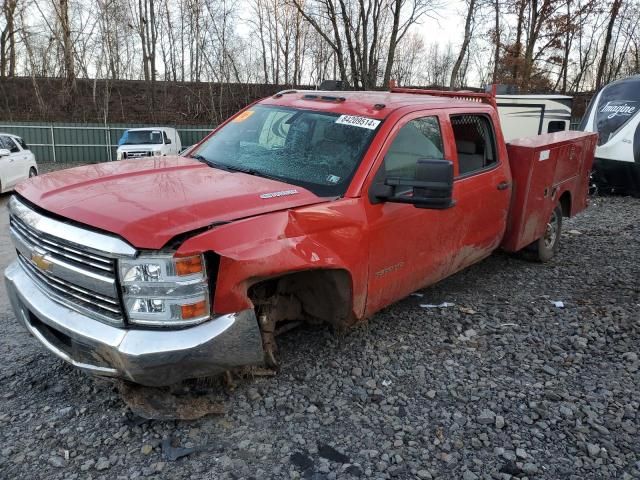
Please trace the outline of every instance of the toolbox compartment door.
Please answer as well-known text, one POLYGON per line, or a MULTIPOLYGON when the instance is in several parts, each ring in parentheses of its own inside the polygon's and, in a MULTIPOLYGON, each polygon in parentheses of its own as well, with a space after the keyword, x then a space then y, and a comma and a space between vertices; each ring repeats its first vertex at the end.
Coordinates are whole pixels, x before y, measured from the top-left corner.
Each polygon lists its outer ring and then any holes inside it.
POLYGON ((573 215, 583 210, 587 204, 587 199, 589 176, 595 152, 597 136, 591 133, 568 131, 515 140, 507 145, 509 159, 513 180, 513 190, 509 216, 505 234, 501 247, 508 251, 518 251, 540 238, 544 233, 546 224, 559 200, 565 194, 570 197, 570 211, 565 213, 573 215))

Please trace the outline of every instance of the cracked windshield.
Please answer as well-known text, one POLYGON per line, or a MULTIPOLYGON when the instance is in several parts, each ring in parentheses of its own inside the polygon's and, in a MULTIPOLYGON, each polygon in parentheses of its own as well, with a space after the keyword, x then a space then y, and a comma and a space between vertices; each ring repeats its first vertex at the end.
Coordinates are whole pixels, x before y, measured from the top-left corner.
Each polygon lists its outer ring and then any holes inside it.
POLYGON ((217 168, 243 172, 275 179, 304 187, 321 196, 331 196, 343 194, 355 170, 371 140, 380 121, 367 118, 287 108, 256 106, 236 117, 201 146, 192 156, 217 168))

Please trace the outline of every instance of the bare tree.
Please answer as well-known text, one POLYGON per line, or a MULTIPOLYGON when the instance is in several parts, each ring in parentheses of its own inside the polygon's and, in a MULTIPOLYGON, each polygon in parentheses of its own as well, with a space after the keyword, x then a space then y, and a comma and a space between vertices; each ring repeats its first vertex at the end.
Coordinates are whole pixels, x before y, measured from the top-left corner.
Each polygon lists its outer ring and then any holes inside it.
POLYGON ((300 0, 290 0, 304 18, 333 50, 340 72, 341 79, 357 88, 366 89, 376 87, 381 71, 381 66, 384 65, 383 84, 388 84, 393 68, 397 48, 410 29, 414 25, 435 8, 437 0, 392 0, 388 3, 382 0, 336 0, 315 0, 305 3, 300 0), (329 34, 323 23, 322 19, 327 19, 331 29, 329 34))
POLYGON ((338 11, 333 0, 316 0, 311 5, 305 4, 300 0, 291 0, 293 4, 303 17, 314 29, 322 39, 331 49, 335 56, 340 74, 340 79, 348 85, 349 79, 345 62, 345 55, 341 33, 339 25, 338 11), (331 31, 327 33, 323 20, 325 17, 330 25, 331 31))
POLYGON ((4 0, 2 6, 2 14, 4 22, 4 27, 0 32, 0 77, 10 76, 15 76, 16 68, 16 20, 18 0, 4 0))
MULTIPOLYGON (((65 84, 68 92, 73 92, 76 87, 75 78, 74 44, 72 36, 72 27, 68 0, 51 0, 50 5, 52 9, 53 17, 51 20, 45 14, 39 2, 34 0, 34 5, 42 17, 43 21, 51 35, 50 40, 55 40, 62 54, 63 74, 66 81, 65 84)), ((74 97, 71 94, 70 98, 74 97)))
POLYGON ((63 77, 70 93, 79 78, 92 78, 95 108, 101 112, 108 108, 111 84, 120 79, 146 79, 150 107, 156 106, 157 78, 169 81, 218 82, 210 86, 209 105, 197 107, 216 120, 232 90, 226 83, 317 84, 326 78, 339 78, 355 88, 369 89, 388 84, 391 77, 403 84, 430 84, 455 88, 468 83, 479 85, 491 81, 517 84, 522 90, 581 91, 639 71, 640 61, 639 0, 608 0, 605 5, 593 0, 465 0, 464 31, 455 49, 441 42, 425 46, 418 24, 437 11, 440 0, 242 0, 27 0, 0 0, 0 76, 63 77), (104 90, 98 79, 108 79, 104 90))
POLYGON ((602 86, 606 67, 609 49, 610 49, 613 30, 620 8, 622 4, 622 0, 613 0, 609 16, 609 20, 606 31, 606 35, 602 49, 602 53, 598 67, 595 80, 595 88, 598 89, 602 86))
POLYGON ((449 88, 454 89, 459 83, 459 75, 462 64, 466 56, 473 32, 473 25, 475 20, 477 0, 468 0, 467 5, 467 11, 464 30, 464 35, 462 44, 456 60, 452 70, 449 84, 449 88))
POLYGON ((492 79, 493 83, 497 83, 497 76, 498 66, 500 58, 501 35, 500 20, 500 0, 494 0, 494 43, 493 68, 492 79))
POLYGON ((76 87, 75 78, 74 53, 72 39, 72 29, 69 14, 69 0, 60 0, 53 3, 55 9, 60 30, 61 42, 63 49, 65 76, 68 88, 73 91, 76 87))
POLYGON ((385 72, 383 80, 383 85, 388 85, 390 81, 390 74, 393 64, 397 47, 413 25, 420 22, 423 16, 430 14, 442 5, 437 0, 393 0, 391 5, 393 20, 393 24, 390 35, 389 46, 386 62, 385 72), (403 22, 403 12, 405 13, 403 22))
POLYGON ((403 40, 399 46, 396 53, 392 74, 392 78, 395 79, 398 85, 418 85, 424 82, 425 59, 426 55, 424 41, 422 37, 414 32, 410 32, 403 40))

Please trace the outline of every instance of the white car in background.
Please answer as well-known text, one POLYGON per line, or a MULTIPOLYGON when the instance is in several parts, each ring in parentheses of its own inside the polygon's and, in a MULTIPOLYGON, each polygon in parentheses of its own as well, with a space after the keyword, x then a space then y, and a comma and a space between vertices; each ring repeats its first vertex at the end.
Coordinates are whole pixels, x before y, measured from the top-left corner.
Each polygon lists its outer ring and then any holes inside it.
POLYGON ((22 138, 10 134, 0 133, 0 193, 2 193, 13 190, 17 184, 26 179, 37 175, 38 169, 34 155, 29 149, 27 145, 22 138))

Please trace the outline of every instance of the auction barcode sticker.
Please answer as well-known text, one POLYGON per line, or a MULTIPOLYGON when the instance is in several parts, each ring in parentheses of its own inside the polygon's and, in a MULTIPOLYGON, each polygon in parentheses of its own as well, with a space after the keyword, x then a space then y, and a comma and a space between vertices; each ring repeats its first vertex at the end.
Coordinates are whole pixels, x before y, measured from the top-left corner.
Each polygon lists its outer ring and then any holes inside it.
POLYGON ((375 130, 381 122, 377 120, 364 117, 347 115, 342 115, 336 120, 335 124, 340 124, 375 130))

